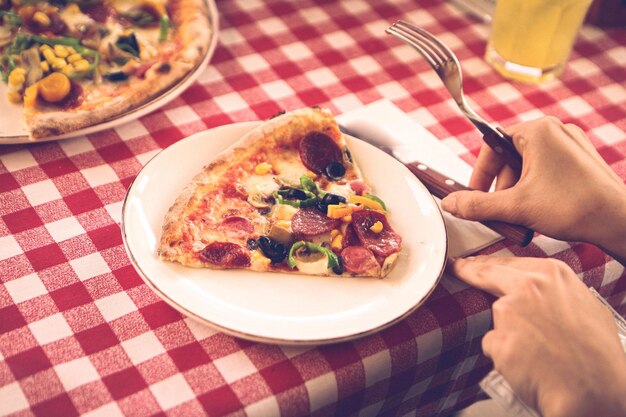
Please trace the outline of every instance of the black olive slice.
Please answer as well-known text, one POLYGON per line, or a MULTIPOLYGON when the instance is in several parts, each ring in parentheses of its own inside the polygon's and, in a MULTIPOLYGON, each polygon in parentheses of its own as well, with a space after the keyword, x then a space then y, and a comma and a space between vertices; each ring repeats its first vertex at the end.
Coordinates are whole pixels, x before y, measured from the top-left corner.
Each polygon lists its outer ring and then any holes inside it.
POLYGON ((258 241, 258 245, 264 255, 272 261, 272 263, 278 263, 285 259, 287 255, 287 247, 283 244, 272 239, 267 236, 261 236, 258 241))
POLYGON ((124 81, 128 79, 128 75, 125 73, 121 71, 117 71, 115 72, 111 72, 103 75, 103 78, 109 81, 113 82, 124 81))
POLYGON ((284 198, 286 198, 292 200, 304 200, 309 198, 304 191, 300 189, 287 187, 283 187, 277 192, 284 198))
POLYGON ((318 200, 317 207, 320 211, 326 214, 328 210, 328 205, 334 205, 342 203, 346 203, 347 200, 342 196, 330 193, 326 193, 322 199, 318 200))
POLYGON ((331 180, 338 180, 344 177, 346 170, 344 166, 340 162, 332 161, 324 168, 323 172, 326 177, 331 180))
POLYGON ((338 261, 338 265, 334 266, 332 269, 332 271, 338 275, 339 275, 343 274, 344 270, 344 268, 343 261, 341 256, 337 256, 338 261))

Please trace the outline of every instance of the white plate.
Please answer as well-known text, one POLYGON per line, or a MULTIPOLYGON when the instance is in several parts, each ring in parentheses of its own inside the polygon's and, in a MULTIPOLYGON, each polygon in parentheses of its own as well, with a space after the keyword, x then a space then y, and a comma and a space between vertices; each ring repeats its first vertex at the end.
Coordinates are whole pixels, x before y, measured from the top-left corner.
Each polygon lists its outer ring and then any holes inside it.
POLYGON ((386 202, 390 212, 390 221, 395 230, 403 236, 403 253, 387 279, 325 277, 232 270, 195 269, 160 260, 155 253, 165 213, 183 188, 212 158, 256 126, 258 121, 223 126, 195 134, 170 146, 154 157, 140 172, 129 189, 122 209, 122 232, 126 249, 133 264, 146 283, 171 305, 183 313, 226 333, 250 340, 282 344, 321 344, 351 339, 373 333, 400 320, 418 307, 437 285, 443 271, 447 250, 446 230, 441 214, 433 198, 426 189, 402 164, 374 147, 355 138, 347 137, 352 154, 376 193, 386 202))
POLYGON ((0 80, 0 104, 2 111, 0 118, 0 144, 12 144, 41 142, 72 138, 97 132, 118 126, 141 117, 165 105, 177 97, 201 75, 213 54, 217 44, 219 28, 218 13, 214 0, 206 0, 209 12, 209 17, 211 28, 211 37, 209 41, 209 46, 202 60, 190 73, 169 89, 160 95, 142 105, 105 122, 61 135, 47 137, 35 139, 30 139, 28 130, 23 120, 23 110, 22 105, 9 102, 7 98, 7 85, 0 80))

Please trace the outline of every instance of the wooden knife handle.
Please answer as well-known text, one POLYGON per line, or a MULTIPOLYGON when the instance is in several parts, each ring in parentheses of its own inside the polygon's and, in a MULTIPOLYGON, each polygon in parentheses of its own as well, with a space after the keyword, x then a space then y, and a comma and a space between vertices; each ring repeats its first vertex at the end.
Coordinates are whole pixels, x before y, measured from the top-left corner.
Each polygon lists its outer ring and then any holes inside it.
POLYGON ((495 132, 489 133, 483 136, 483 141, 492 148, 495 152, 499 154, 506 164, 518 172, 521 172, 522 164, 522 158, 514 145, 512 137, 505 133, 502 129, 498 127, 497 130, 502 134, 502 138, 495 132))
MULTIPOLYGON (((421 163, 417 162, 413 162, 405 164, 414 175, 419 178, 430 192, 435 196, 439 198, 443 198, 452 192, 471 189, 449 178, 421 163)), ((495 231, 520 246, 525 246, 530 243, 534 235, 534 231, 523 226, 497 221, 483 221, 480 223, 495 231)))

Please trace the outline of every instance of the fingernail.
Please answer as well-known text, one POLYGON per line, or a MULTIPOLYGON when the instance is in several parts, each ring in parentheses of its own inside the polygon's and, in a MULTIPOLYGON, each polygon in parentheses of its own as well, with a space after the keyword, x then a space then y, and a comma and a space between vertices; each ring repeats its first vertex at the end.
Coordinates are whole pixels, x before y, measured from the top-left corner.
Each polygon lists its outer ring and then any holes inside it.
POLYGON ((442 209, 452 214, 455 214, 457 210, 457 200, 456 195, 452 194, 451 194, 442 199, 441 204, 442 209))

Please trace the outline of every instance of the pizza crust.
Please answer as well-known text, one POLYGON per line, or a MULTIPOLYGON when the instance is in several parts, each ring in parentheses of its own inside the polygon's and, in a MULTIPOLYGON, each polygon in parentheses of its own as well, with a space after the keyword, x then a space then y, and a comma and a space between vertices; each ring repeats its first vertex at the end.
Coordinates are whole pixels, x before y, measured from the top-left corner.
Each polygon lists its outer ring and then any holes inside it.
POLYGON ((140 82, 133 84, 132 88, 125 89, 122 94, 111 100, 107 100, 89 110, 39 112, 35 109, 25 108, 25 114, 26 122, 31 131, 31 136, 35 138, 58 135, 105 122, 139 107, 152 98, 159 95, 191 71, 193 65, 180 62, 170 63, 171 68, 168 74, 159 74, 159 76, 148 77, 140 82))

